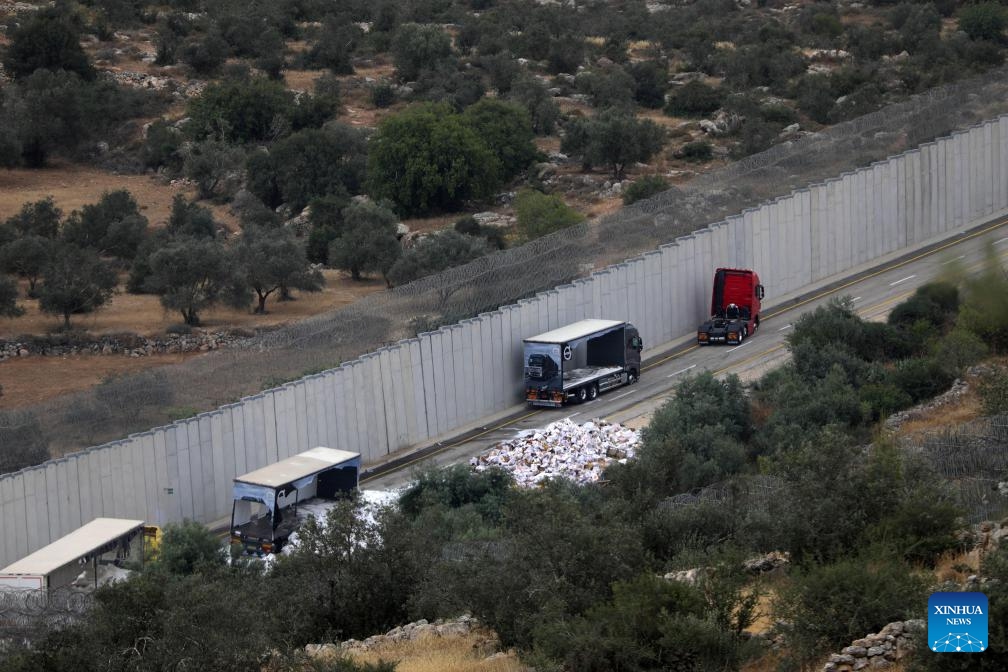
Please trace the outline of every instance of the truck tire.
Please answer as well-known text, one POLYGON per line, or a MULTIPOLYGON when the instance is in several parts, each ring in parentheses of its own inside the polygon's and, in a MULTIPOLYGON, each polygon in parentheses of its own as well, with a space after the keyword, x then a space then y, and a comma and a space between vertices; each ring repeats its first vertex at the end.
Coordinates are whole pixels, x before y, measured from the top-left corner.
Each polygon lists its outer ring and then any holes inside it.
POLYGON ((589 386, 588 393, 588 400, 594 400, 598 397, 599 391, 597 383, 589 386))
POLYGON ((576 393, 578 402, 581 403, 585 402, 588 396, 587 388, 581 386, 576 393))
POLYGON ((627 385, 631 385, 636 383, 638 379, 638 372, 632 368, 628 373, 627 380, 627 385))

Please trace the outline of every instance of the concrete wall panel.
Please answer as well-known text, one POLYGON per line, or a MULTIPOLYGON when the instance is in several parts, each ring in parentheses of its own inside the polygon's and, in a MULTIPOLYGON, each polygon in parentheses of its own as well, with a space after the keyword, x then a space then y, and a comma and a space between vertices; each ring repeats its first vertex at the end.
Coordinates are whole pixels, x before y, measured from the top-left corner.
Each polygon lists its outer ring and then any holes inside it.
POLYGON ((384 409, 386 440, 389 452, 394 452, 399 444, 400 431, 399 424, 405 422, 405 414, 400 400, 403 383, 401 366, 398 355, 398 345, 394 348, 388 347, 381 348, 378 352, 379 365, 381 373, 384 409))
POLYGON ((442 384, 439 390, 439 417, 442 410, 444 414, 444 421, 440 428, 440 433, 446 432, 457 425, 458 410, 457 401, 456 371, 454 366, 455 354, 452 330, 446 326, 439 329, 440 359, 442 371, 442 384))
POLYGON ((269 405, 270 399, 275 407, 275 417, 283 418, 284 422, 282 426, 285 431, 281 432, 281 426, 279 421, 276 425, 277 454, 274 460, 272 454, 267 455, 272 461, 283 459, 300 451, 297 448, 301 445, 298 438, 298 411, 296 389, 296 383, 287 383, 277 390, 274 395, 264 397, 264 420, 268 433, 271 416, 269 405))
MULTIPOLYGON (((335 409, 337 420, 336 426, 340 449, 350 450, 353 442, 352 427, 354 420, 354 415, 351 410, 352 396, 352 375, 348 365, 344 364, 333 371, 333 381, 335 409)), ((362 453, 362 461, 364 458, 364 453, 362 453)))
POLYGON ((183 425, 188 443, 188 477, 183 484, 183 491, 188 487, 188 496, 192 507, 190 517, 197 520, 202 520, 204 512, 200 471, 202 467, 202 463, 199 440, 199 430, 198 417, 184 421, 183 425))
POLYGON ((651 344, 652 346, 669 341, 675 333, 678 316, 677 296, 675 290, 676 280, 674 264, 675 244, 666 244, 659 247, 658 252, 660 267, 660 286, 658 291, 662 297, 665 317, 661 325, 661 340, 651 344))
POLYGON ((524 332, 520 317, 520 312, 517 306, 509 306, 505 313, 510 319, 510 339, 503 341, 506 355, 504 361, 504 371, 506 379, 508 392, 505 398, 505 404, 509 405, 517 403, 523 398, 524 371, 522 363, 524 338, 536 334, 524 332))
MULTIPOLYGON (((119 456, 122 466, 122 476, 121 485, 117 490, 121 494, 122 502, 121 508, 123 517, 139 517, 138 513, 143 512, 136 504, 137 487, 136 482, 136 473, 142 474, 142 465, 137 468, 134 457, 134 441, 131 437, 120 443, 119 456)), ((61 482, 67 478, 65 466, 60 475, 61 482)), ((66 490, 62 490, 61 494, 66 499, 66 490)))
MULTIPOLYGON (((136 512, 137 519, 148 520, 148 491, 146 469, 146 455, 144 449, 144 440, 141 434, 129 436, 128 451, 132 460, 132 479, 133 491, 130 509, 136 512)), ((68 471, 72 483, 76 483, 78 478, 76 460, 69 460, 68 471)), ((74 487, 72 507, 79 510, 79 496, 74 487)), ((74 528, 81 526, 79 516, 74 528)))
MULTIPOLYGON (((12 475, 0 476, 0 522, 10 538, 13 538, 14 532, 18 527, 26 527, 26 520, 18 519, 15 513, 14 496, 14 480, 24 477, 13 473, 12 475)), ((15 543, 0 544, 0 558, 3 558, 2 564, 3 568, 24 556, 19 554, 15 543)), ((27 532, 26 534, 26 547, 27 545, 27 532)), ((42 541, 43 545, 48 542, 42 541)))
POLYGON ((416 338, 409 341, 409 358, 412 369, 413 391, 413 416, 416 429, 414 434, 411 430, 411 437, 417 440, 427 440, 432 434, 428 424, 427 395, 425 389, 425 374, 422 359, 422 342, 416 338))
MULTIPOLYGON (((39 548, 45 545, 50 538, 49 511, 49 499, 46 484, 46 466, 22 470, 15 476, 25 481, 26 518, 24 522, 28 548, 39 548)), ((4 518, 0 516, 0 523, 5 531, 14 529, 13 525, 7 528, 4 518)))
MULTIPOLYGON (((102 485, 102 454, 104 451, 101 447, 88 449, 88 480, 91 485, 91 519, 98 518, 105 515, 105 501, 102 485)), ((172 454, 174 454, 174 433, 172 430, 172 437, 171 441, 172 449, 172 454)))
POLYGON ((308 429, 307 429, 309 405, 308 404, 308 382, 305 378, 293 383, 294 393, 294 416, 297 421, 297 432, 294 443, 290 447, 291 452, 288 456, 293 455, 313 447, 313 443, 309 440, 308 429))
POLYGON ((496 385, 491 371, 492 349, 490 334, 491 319, 489 313, 483 313, 473 320, 472 327, 472 356, 474 371, 474 409, 477 417, 484 417, 496 411, 490 390, 496 385))
POLYGON ((510 395, 507 384, 508 378, 507 370, 508 364, 507 360, 508 348, 505 341, 504 318, 502 311, 498 310, 492 312, 489 317, 490 337, 490 351, 491 355, 488 367, 491 371, 490 378, 493 383, 491 392, 495 409, 507 407, 507 401, 510 395))
MULTIPOLYGON (((59 517, 59 523, 52 531, 54 538, 63 536, 79 526, 74 523, 75 516, 71 514, 71 500, 69 490, 70 480, 68 472, 68 463, 64 457, 55 461, 59 517)), ((128 487, 132 492, 131 478, 124 478, 119 490, 120 494, 127 494, 123 491, 128 487)), ((125 509, 125 498, 123 498, 123 508, 125 509)), ((124 468, 124 477, 126 472, 124 468)))
POLYGON ((436 405, 437 392, 434 377, 432 354, 433 348, 433 333, 423 333, 419 338, 421 354, 422 378, 423 385, 422 392, 429 438, 437 435, 438 423, 436 405))
POLYGON ((233 437, 231 431, 231 411, 230 406, 225 406, 218 411, 210 415, 213 450, 213 508, 217 518, 230 511, 230 492, 232 480, 236 475, 233 469, 233 437), (231 464, 227 463, 230 457, 231 464))
POLYGON ((6 544, 12 544, 16 551, 16 557, 21 558, 28 554, 27 529, 27 510, 25 500, 25 480, 22 476, 11 479, 11 498, 15 524, 7 537, 6 544))
POLYGON ((217 518, 218 512, 215 505, 215 487, 214 454, 215 450, 210 413, 205 413, 198 416, 196 424, 198 429, 200 452, 202 489, 199 498, 203 507, 202 520, 213 520, 217 518))
MULTIPOLYGON (((75 528, 70 511, 70 496, 67 490, 70 482, 68 472, 66 458, 60 458, 55 461, 55 474, 57 499, 55 505, 50 502, 50 511, 58 509, 57 523, 51 531, 53 538, 58 538, 70 532, 75 528)), ((35 514, 27 509, 28 484, 22 479, 25 484, 26 508, 26 520, 31 520, 35 514)), ((50 475, 47 468, 47 481, 50 475)))
POLYGON ((337 369, 329 369, 320 374, 320 402, 321 407, 320 412, 324 414, 326 427, 324 436, 322 436, 322 445, 336 448, 340 447, 337 424, 339 420, 337 413, 336 402, 337 397, 335 380, 337 369))
POLYGON ((994 180, 995 206, 996 210, 1008 207, 1008 116, 1002 116, 996 126, 997 130, 995 134, 999 141, 995 147, 995 173, 994 180))
POLYGON ((368 431, 368 407, 370 403, 370 397, 367 393, 367 387, 369 383, 365 370, 366 366, 362 359, 350 361, 350 366, 353 394, 352 398, 353 408, 353 420, 350 431, 351 439, 351 445, 350 450, 369 455, 370 459, 381 458, 381 453, 376 450, 370 439, 368 431))
MULTIPOLYGON (((180 501, 176 495, 176 485, 172 480, 168 457, 169 434, 164 428, 154 429, 153 438, 155 453, 155 464, 158 486, 158 511, 154 522, 161 526, 172 521, 181 519, 180 501)), ((91 518, 96 517, 97 513, 92 512, 91 518)), ((174 445, 173 432, 170 441, 174 445)), ((177 481, 177 469, 175 472, 177 481)))
MULTIPOLYGON (((32 514, 26 516, 26 530, 28 547, 35 549, 40 548, 48 543, 50 533, 49 518, 49 500, 46 485, 46 472, 44 468, 33 468, 21 471, 18 477, 25 478, 26 510, 32 514)), ((0 523, 5 524, 3 529, 10 530, 14 527, 7 527, 4 518, 0 515, 0 523)), ((9 563, 2 563, 0 567, 5 566, 9 563)), ((4 505, 0 501, 0 506, 4 505)))

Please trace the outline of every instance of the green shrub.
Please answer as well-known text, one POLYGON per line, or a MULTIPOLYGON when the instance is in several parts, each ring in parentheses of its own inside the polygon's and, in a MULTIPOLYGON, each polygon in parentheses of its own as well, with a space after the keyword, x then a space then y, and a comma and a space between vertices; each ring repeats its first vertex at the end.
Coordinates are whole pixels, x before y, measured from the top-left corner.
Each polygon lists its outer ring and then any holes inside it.
POLYGON ((1004 7, 996 2, 984 2, 963 7, 959 14, 959 27, 973 40, 979 40, 1000 41, 1003 37, 1003 33, 1006 23, 1006 16, 1004 7))
POLYGON ((761 107, 760 114, 765 121, 776 124, 789 125, 798 121, 798 117, 794 110, 787 106, 782 104, 766 105, 761 107))
POLYGON ((827 651, 836 650, 849 645, 851 641, 878 631, 888 623, 919 615, 924 612, 928 587, 928 581, 916 575, 902 562, 869 558, 853 558, 826 565, 814 565, 793 574, 790 584, 781 590, 773 608, 775 617, 789 622, 786 631, 792 652, 807 662, 827 651))
POLYGON ((670 186, 667 180, 662 175, 646 175, 635 181, 623 191, 622 197, 625 205, 629 205, 641 200, 643 200, 667 190, 670 186))
POLYGON ((687 161, 694 162, 702 162, 710 160, 713 156, 712 147, 710 143, 704 140, 699 140, 686 143, 675 153, 676 158, 680 158, 687 161))
POLYGON ((710 86, 698 81, 691 81, 680 87, 673 89, 669 95, 664 109, 665 113, 671 116, 699 117, 714 112, 722 106, 723 100, 720 89, 710 86))
POLYGON ((984 414, 992 416, 1008 413, 1008 376, 1003 369, 994 373, 986 375, 982 378, 978 389, 982 402, 984 414))
POLYGON ((378 108, 386 108, 390 106, 395 102, 396 98, 395 92, 390 83, 382 81, 377 83, 372 86, 370 91, 372 104, 378 108))
POLYGON ((939 362, 929 358, 912 358, 898 363, 893 374, 893 383, 911 397, 915 403, 931 398, 945 391, 952 384, 954 376, 943 368, 939 362))
POLYGON ((154 566, 157 570, 178 575, 189 575, 224 563, 224 551, 220 541, 215 534, 203 525, 194 521, 187 520, 180 523, 170 523, 164 527, 162 540, 157 559, 154 566))
POLYGON ((575 210, 566 205, 558 196, 544 194, 534 190, 524 190, 517 195, 514 202, 518 231, 528 241, 568 227, 582 221, 583 216, 575 210))

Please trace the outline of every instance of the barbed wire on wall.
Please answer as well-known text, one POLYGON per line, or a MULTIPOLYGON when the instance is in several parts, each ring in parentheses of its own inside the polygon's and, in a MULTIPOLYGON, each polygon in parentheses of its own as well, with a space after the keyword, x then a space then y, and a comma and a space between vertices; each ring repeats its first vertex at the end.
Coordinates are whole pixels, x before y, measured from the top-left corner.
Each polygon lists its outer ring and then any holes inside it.
POLYGON ((110 380, 92 389, 0 414, 0 451, 21 452, 45 443, 55 457, 167 423, 176 418, 209 410, 270 387, 333 367, 390 343, 506 305, 647 251, 768 200, 893 155, 1008 111, 1008 67, 921 94, 873 113, 782 144, 696 178, 689 182, 617 212, 385 292, 372 294, 346 307, 241 341, 224 350, 211 352, 178 364, 110 380))
POLYGON ((1008 415, 982 418, 956 426, 905 438, 900 443, 905 450, 922 455, 949 484, 969 522, 974 523, 986 520, 999 520, 1008 513, 1008 415))
POLYGON ((21 590, 0 589, 0 640, 7 639, 15 641, 30 641, 51 631, 69 626, 81 621, 91 609, 94 602, 92 593, 68 588, 50 590, 29 589, 21 590))

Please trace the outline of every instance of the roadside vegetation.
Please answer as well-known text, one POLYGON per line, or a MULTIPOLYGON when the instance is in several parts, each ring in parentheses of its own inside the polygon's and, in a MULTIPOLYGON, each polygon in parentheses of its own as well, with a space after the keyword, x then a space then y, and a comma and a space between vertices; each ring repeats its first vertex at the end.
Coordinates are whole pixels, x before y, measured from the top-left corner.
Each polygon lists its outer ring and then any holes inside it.
MULTIPOLYGON (((168 527, 159 559, 128 581, 98 590, 91 618, 8 655, 0 670, 155 670, 190 665, 208 669, 239 670, 262 666, 266 652, 273 651, 269 669, 304 669, 303 645, 371 636, 411 620, 473 614, 538 670, 731 670, 767 655, 771 635, 783 635, 783 659, 804 667, 895 620, 920 617, 936 581, 933 567, 972 548, 957 490, 920 455, 903 451, 878 425, 889 414, 940 393, 967 367, 992 355, 1003 356, 1008 320, 984 320, 982 337, 970 318, 1006 280, 996 265, 980 280, 926 285, 895 309, 887 322, 866 322, 842 299, 799 319, 789 340, 792 361, 747 388, 734 375, 720 380, 706 373, 685 381, 650 421, 637 459, 608 469, 604 485, 580 486, 556 480, 534 490, 519 490, 505 471, 471 472, 463 465, 421 473, 397 503, 372 520, 358 515, 361 503, 348 498, 327 514, 327 526, 305 525, 300 548, 264 572, 258 564, 227 560, 217 540, 197 524, 168 527), (742 560, 771 551, 788 554, 791 564, 784 576, 763 576, 744 570, 742 560), (737 494, 720 503, 675 504, 670 497, 712 486, 737 494), (748 483, 774 481, 773 497, 747 498, 748 483), (693 582, 662 578, 667 572, 700 567, 693 582), (772 632, 751 636, 756 620, 776 623, 772 632)), ((1003 661, 1005 631, 996 624, 1008 622, 1008 548, 1000 547, 966 570, 993 579, 984 589, 990 600, 991 643, 984 660, 1003 661)), ((1003 375, 994 375, 980 390, 987 411, 1003 412, 1003 375)), ((916 660, 927 669, 945 669, 936 657, 916 660)))

